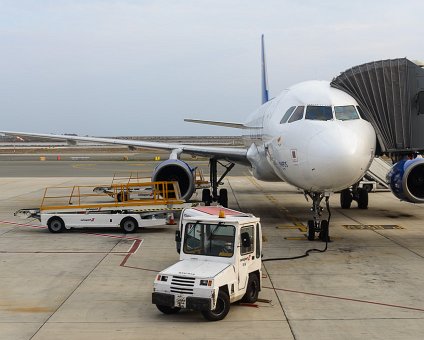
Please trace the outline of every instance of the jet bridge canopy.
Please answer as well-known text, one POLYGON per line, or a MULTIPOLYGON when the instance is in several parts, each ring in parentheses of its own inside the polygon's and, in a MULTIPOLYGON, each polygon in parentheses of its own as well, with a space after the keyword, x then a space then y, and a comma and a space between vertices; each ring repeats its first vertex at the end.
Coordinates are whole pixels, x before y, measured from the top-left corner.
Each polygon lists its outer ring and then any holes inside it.
POLYGON ((332 80, 331 85, 353 96, 358 102, 362 111, 362 116, 372 124, 376 131, 382 153, 409 153, 417 151, 424 151, 424 103, 424 69, 404 57, 400 59, 384 60, 372 62, 350 68, 332 80))

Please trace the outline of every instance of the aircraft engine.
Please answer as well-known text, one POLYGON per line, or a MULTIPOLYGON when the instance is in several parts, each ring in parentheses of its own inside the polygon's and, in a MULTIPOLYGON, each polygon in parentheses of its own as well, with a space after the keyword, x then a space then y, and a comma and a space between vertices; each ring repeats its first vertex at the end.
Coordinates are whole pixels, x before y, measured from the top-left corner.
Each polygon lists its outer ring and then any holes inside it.
POLYGON ((391 169, 387 175, 387 181, 393 194, 401 200, 413 203, 424 203, 424 158, 417 158, 412 160, 402 160, 396 163, 391 169))
POLYGON ((186 163, 180 160, 176 159, 169 159, 163 162, 162 162, 154 169, 152 177, 152 181, 177 181, 180 187, 181 195, 184 200, 189 200, 193 194, 195 190, 195 185, 194 170, 186 163))

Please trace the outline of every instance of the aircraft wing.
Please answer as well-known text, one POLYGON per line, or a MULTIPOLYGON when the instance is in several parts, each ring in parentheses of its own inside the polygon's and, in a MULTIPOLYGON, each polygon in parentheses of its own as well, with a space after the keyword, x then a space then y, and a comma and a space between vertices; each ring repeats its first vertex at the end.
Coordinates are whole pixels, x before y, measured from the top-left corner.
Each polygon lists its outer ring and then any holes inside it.
POLYGON ((137 147, 150 149, 174 151, 177 153, 182 153, 220 159, 245 165, 250 165, 247 159, 247 150, 244 148, 232 148, 218 147, 200 146, 179 144, 158 142, 138 141, 132 140, 92 137, 88 137, 65 135, 31 133, 11 131, 0 131, 1 134, 10 135, 20 137, 29 137, 54 139, 66 141, 70 144, 76 144, 76 142, 90 142, 137 147))

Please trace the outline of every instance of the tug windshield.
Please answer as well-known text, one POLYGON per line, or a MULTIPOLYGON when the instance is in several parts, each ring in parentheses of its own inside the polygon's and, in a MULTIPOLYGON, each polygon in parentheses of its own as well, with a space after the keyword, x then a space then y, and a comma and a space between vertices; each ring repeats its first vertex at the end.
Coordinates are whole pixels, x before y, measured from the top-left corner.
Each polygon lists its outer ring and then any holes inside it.
POLYGON ((218 224, 209 224, 198 222, 200 223, 190 223, 186 224, 185 229, 184 242, 183 249, 184 253, 189 254, 209 256, 228 257, 232 257, 234 253, 235 227, 230 225, 218 224))

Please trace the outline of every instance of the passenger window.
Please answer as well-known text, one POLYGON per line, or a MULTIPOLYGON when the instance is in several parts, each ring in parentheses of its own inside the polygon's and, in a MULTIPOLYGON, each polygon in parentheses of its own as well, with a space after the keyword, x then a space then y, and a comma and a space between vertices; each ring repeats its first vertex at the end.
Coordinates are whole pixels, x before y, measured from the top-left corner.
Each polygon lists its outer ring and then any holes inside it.
POLYGON ((248 226, 246 227, 242 227, 241 230, 241 237, 244 235, 248 234, 250 239, 250 246, 248 247, 244 247, 242 243, 242 239, 240 239, 240 254, 243 255, 250 253, 252 253, 254 249, 254 227, 252 226, 248 226))
POLYGON ((288 123, 295 122, 293 121, 301 120, 303 118, 304 106, 298 106, 288 121, 288 123))
POLYGON ((359 119, 359 116, 354 106, 353 105, 350 105, 346 106, 336 106, 334 107, 335 115, 336 119, 344 121, 346 120, 350 120, 359 119))
POLYGON ((286 123, 288 119, 295 109, 297 107, 293 106, 289 108, 284 115, 280 122, 280 124, 286 123))
POLYGON ((305 119, 314 120, 319 120, 324 121, 333 119, 332 107, 330 106, 307 106, 305 117, 305 119))

